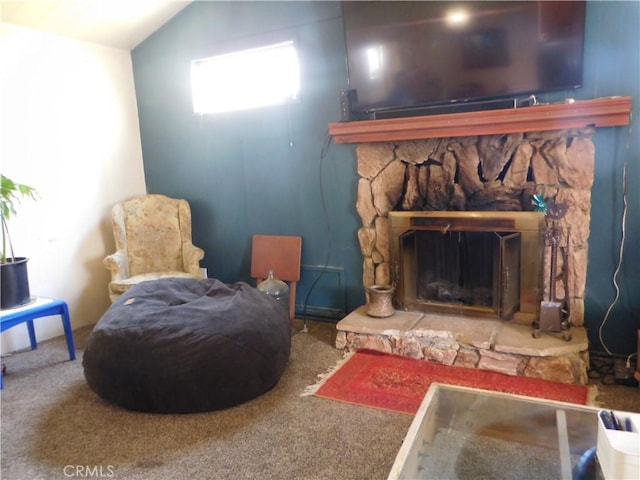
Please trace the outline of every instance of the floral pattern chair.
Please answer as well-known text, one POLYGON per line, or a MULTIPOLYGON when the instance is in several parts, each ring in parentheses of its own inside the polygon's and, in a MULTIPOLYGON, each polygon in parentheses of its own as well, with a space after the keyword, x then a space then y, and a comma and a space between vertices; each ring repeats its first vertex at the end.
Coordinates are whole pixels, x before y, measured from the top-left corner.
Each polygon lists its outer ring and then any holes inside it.
POLYGON ((204 256, 204 251, 192 244, 191 213, 189 203, 183 199, 175 199, 157 194, 149 194, 136 197, 115 205, 112 209, 112 225, 116 248, 116 252, 106 257, 102 263, 111 273, 111 281, 108 288, 112 303, 123 293, 133 286, 141 282, 166 277, 185 277, 202 278, 199 262, 204 256))

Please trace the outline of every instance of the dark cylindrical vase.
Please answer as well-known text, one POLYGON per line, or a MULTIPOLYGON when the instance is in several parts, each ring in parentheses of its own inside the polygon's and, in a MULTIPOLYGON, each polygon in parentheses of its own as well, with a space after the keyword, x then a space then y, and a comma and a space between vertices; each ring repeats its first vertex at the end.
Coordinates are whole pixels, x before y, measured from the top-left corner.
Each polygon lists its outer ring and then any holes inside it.
POLYGON ((27 264, 28 258, 22 257, 17 257, 14 259, 8 259, 8 263, 0 264, 0 279, 1 285, 0 294, 0 308, 5 309, 16 307, 28 303, 30 298, 27 264))

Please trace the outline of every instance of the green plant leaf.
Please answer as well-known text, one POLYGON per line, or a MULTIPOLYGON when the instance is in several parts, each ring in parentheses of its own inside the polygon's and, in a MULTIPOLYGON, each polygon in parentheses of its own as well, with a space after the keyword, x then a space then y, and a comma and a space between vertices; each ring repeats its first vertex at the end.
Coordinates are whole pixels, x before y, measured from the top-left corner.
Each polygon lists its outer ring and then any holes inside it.
POLYGON ((27 185, 17 183, 4 175, 0 175, 0 214, 2 222, 2 247, 0 263, 6 263, 7 259, 7 250, 10 250, 13 257, 13 250, 7 224, 6 221, 11 218, 11 215, 16 215, 16 206, 23 198, 27 198, 37 200, 38 196, 36 189, 27 185))

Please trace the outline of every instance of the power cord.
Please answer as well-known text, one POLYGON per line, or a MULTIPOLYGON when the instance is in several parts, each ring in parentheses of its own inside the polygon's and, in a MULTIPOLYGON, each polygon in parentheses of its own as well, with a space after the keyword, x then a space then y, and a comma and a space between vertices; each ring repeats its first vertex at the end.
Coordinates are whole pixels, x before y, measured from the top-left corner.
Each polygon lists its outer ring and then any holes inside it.
POLYGON ((628 356, 627 355, 626 362, 626 367, 627 369, 631 369, 631 358, 638 355, 637 353, 633 353, 628 356))
POLYGON ((616 385, 614 359, 609 356, 599 356, 595 354, 590 354, 590 364, 588 374, 589 379, 598 380, 604 385, 616 385))
POLYGON ((616 293, 613 302, 611 303, 599 328, 599 339, 604 349, 609 355, 613 355, 604 342, 602 332, 612 310, 619 300, 620 294, 620 290, 617 278, 621 268, 623 257, 626 232, 626 227, 625 229, 627 211, 626 178, 626 171, 627 165, 625 161, 623 168, 623 209, 621 231, 621 239, 619 251, 618 263, 612 279, 616 293))
MULTIPOLYGON (((621 224, 621 237, 618 261, 612 280, 616 293, 614 299, 608 308, 601 324, 598 330, 599 339, 601 344, 607 353, 612 356, 614 355, 607 346, 603 338, 603 329, 609 318, 611 312, 618 301, 620 296, 620 289, 617 280, 618 275, 621 269, 623 258, 626 233, 626 219, 628 206, 627 197, 627 183, 626 179, 627 161, 625 160, 623 167, 622 189, 623 209, 621 224)), ((630 121, 627 134, 625 149, 627 154, 630 152, 630 143, 632 130, 630 121)), ((633 355, 633 354, 628 357, 628 363, 633 355)))
POLYGON ((332 247, 331 230, 325 198, 323 184, 323 166, 325 158, 329 150, 333 138, 327 129, 325 143, 324 143, 320 153, 319 174, 319 182, 321 201, 325 222, 328 240, 327 245, 327 253, 323 268, 318 276, 311 285, 304 300, 302 313, 303 325, 302 333, 308 333, 306 314, 308 302, 311 294, 317 284, 326 272, 330 261, 332 247))

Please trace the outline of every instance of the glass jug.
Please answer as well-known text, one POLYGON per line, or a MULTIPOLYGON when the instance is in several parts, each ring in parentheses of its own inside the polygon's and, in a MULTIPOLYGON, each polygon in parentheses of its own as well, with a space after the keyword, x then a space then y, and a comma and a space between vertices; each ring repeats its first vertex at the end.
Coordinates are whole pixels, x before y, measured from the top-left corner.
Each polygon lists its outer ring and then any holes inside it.
POLYGON ((260 283, 257 287, 258 290, 272 297, 278 301, 286 313, 288 319, 289 315, 290 291, 288 285, 284 282, 274 277, 273 269, 268 271, 267 279, 260 283))

